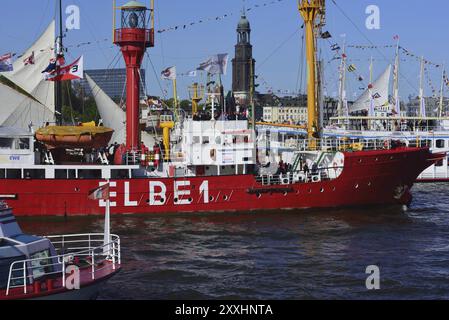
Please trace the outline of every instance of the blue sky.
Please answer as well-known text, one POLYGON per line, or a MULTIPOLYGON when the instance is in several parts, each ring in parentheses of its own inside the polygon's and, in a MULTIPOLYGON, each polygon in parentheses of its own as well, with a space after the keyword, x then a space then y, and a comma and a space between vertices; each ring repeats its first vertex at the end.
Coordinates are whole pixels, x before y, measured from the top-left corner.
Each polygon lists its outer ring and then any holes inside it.
MULTIPOLYGON (((446 0, 427 0, 425 11, 421 0, 334 0, 351 20, 350 22, 334 4, 331 0, 327 0, 327 29, 333 36, 331 43, 342 43, 341 34, 346 34, 348 44, 364 45, 369 44, 365 37, 377 45, 394 44, 393 35, 400 35, 401 45, 417 55, 423 55, 429 60, 439 63, 446 61, 449 66, 449 20, 447 16, 449 4, 446 0), (380 8, 380 30, 367 30, 364 22, 368 16, 365 12, 366 7, 373 4, 380 8)), ((164 67, 176 65, 179 73, 192 70, 211 54, 228 53, 233 57, 236 38, 235 30, 243 4, 243 0, 192 0, 156 0, 156 29, 162 29, 228 14, 233 14, 218 21, 207 22, 176 31, 157 34, 155 47, 148 52, 158 75, 164 67)), ((266 7, 255 8, 247 14, 252 26, 252 41, 260 85, 259 90, 263 92, 268 89, 296 91, 302 82, 298 80, 300 62, 301 28, 302 21, 296 8, 296 0, 284 0, 275 4, 269 4, 272 0, 246 0, 246 6, 252 8, 257 4, 268 3, 266 7)), ((79 5, 81 12, 81 29, 69 31, 65 43, 70 46, 89 41, 100 41, 100 44, 84 46, 72 49, 69 54, 69 59, 85 54, 85 68, 108 68, 119 50, 110 43, 111 33, 112 0, 63 0, 64 7, 72 4, 79 5)), ((0 53, 24 51, 37 37, 55 15, 55 0, 2 0, 2 18, 0 22, 0 53)), ((374 75, 378 76, 392 59, 395 51, 391 49, 373 50, 360 50, 350 49, 347 54, 357 68, 357 72, 367 78, 370 56, 374 58, 374 75)), ((419 66, 416 60, 403 56, 400 87, 402 99, 411 94, 417 95, 419 66)), ((326 66, 326 92, 333 96, 337 90, 337 61, 329 63, 333 55, 328 42, 324 41, 321 46, 323 59, 326 66)), ((160 85, 167 90, 170 85, 155 75, 149 61, 145 61, 143 66, 147 68, 147 86, 149 94, 161 94, 160 85)), ((360 92, 361 83, 357 82, 353 76, 348 75, 348 93, 350 97, 360 92)), ((179 95, 187 97, 187 87, 194 79, 186 77, 179 77, 179 95)), ((439 69, 429 68, 429 78, 433 86, 439 88, 439 69)), ((230 89, 231 79, 231 69, 229 65, 227 75, 223 79, 226 89, 230 89)), ((426 83, 426 93, 431 95, 431 87, 427 78, 426 83)), ((121 59, 117 67, 124 65, 121 59)))

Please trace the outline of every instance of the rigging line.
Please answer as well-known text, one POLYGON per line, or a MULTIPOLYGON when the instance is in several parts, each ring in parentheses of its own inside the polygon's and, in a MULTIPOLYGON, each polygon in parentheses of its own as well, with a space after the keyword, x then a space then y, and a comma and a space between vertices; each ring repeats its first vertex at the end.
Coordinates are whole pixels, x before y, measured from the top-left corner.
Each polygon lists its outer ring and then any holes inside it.
MULTIPOLYGON (((98 84, 97 85, 97 81, 95 81, 95 85, 94 88, 91 88, 92 94, 94 98, 95 99, 99 94, 102 90, 98 84), (94 90, 97 89, 95 94, 94 90)), ((121 58, 119 56, 121 52, 119 50, 118 52, 111 63, 108 65, 107 70, 111 71, 118 63, 119 59, 116 61, 114 65, 112 65, 117 58, 117 57, 121 58)), ((109 76, 108 75, 107 73, 104 75, 105 79, 109 76)))
POLYGON ((148 53, 146 51, 145 53, 151 65, 153 71, 158 83, 160 89, 162 94, 164 97, 164 99, 167 99, 167 96, 165 92, 159 79, 159 77, 157 73, 153 63, 148 53))
POLYGON ((299 92, 301 92, 303 83, 303 77, 304 57, 304 30, 301 35, 301 38, 300 43, 301 41, 300 50, 300 59, 299 63, 298 70, 296 85, 296 92, 298 92, 298 96, 299 96, 299 92))
MULTIPOLYGON (((163 40, 163 36, 164 35, 160 34, 160 44, 161 50, 162 62, 165 67, 164 47, 163 40)), ((155 10, 157 11, 158 19, 159 25, 161 20, 160 17, 159 2, 157 1, 155 1, 155 10)))
MULTIPOLYGON (((88 10, 84 10, 86 11, 83 11, 87 18, 88 26, 89 33, 90 33, 92 37, 95 41, 97 43, 100 41, 96 38, 95 33, 92 32, 92 30, 91 26, 93 26, 95 25, 91 23, 91 20, 89 15, 88 12, 87 14, 88 10)), ((104 50, 102 50, 100 46, 97 47, 99 47, 102 54, 106 61, 108 60, 108 58, 105 53, 104 50)))
POLYGON ((271 53, 270 54, 263 62, 258 65, 257 70, 258 70, 278 51, 289 41, 295 36, 302 27, 298 27, 300 28, 296 29, 294 33, 293 33, 285 40, 271 53))
POLYGON ((36 31, 34 38, 35 40, 38 37, 40 29, 41 29, 43 23, 47 13, 48 13, 48 9, 50 5, 50 1, 52 0, 47 0, 47 3, 45 7, 44 11, 40 20, 40 22, 36 31))
MULTIPOLYGON (((345 12, 336 2, 336 0, 331 0, 337 8, 356 29, 372 46, 375 46, 373 42, 369 39, 357 25, 345 12)), ((418 91, 418 90, 401 72, 399 74, 407 83, 413 90, 418 91)), ((391 62, 392 60, 387 58, 377 47, 376 49, 381 55, 385 59, 386 59, 391 62)))

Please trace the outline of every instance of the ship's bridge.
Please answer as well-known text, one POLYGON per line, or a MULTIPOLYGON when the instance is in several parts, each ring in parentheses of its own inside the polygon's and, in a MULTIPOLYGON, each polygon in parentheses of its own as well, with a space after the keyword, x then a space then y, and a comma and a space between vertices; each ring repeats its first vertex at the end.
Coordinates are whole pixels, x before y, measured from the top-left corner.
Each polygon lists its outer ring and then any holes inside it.
POLYGON ((213 166, 218 168, 218 174, 222 173, 231 167, 236 168, 240 166, 244 169, 249 165, 254 165, 256 162, 255 132, 248 128, 248 123, 246 120, 226 121, 203 121, 187 120, 184 124, 184 128, 182 146, 185 156, 185 161, 188 166, 213 166))

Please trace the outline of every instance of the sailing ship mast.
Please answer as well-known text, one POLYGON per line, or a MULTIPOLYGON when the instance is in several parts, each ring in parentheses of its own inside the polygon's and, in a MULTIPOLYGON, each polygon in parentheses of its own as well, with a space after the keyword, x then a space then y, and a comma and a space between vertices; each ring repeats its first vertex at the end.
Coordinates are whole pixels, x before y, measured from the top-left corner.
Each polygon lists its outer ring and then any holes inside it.
POLYGON ((396 55, 395 59, 394 80, 394 85, 393 89, 394 97, 394 109, 396 113, 396 116, 400 117, 400 112, 399 83, 399 65, 400 61, 399 52, 399 36, 397 36, 396 55))
MULTIPOLYGON (((316 43, 316 28, 315 21, 319 16, 324 16, 325 8, 325 0, 298 0, 298 8, 302 17, 303 17, 306 37, 306 53, 308 70, 307 83, 307 96, 308 118, 307 127, 309 143, 309 147, 313 150, 316 146, 315 138, 319 136, 320 129, 319 127, 317 101, 317 82, 316 43)), ((322 24, 324 24, 324 19, 322 19, 322 24)))
POLYGON ((343 52, 341 60, 340 70, 339 97, 338 112, 338 116, 341 117, 343 116, 343 111, 345 107, 346 103, 345 104, 346 96, 346 44, 346 38, 344 39, 343 48, 343 52))
POLYGON ((441 119, 443 112, 443 103, 444 87, 445 69, 445 63, 444 62, 442 66, 441 83, 440 92, 439 109, 439 113, 438 115, 441 119))
POLYGON ((424 91, 423 87, 424 73, 424 57, 421 57, 420 76, 420 80, 419 99, 420 104, 419 117, 421 117, 422 118, 426 116, 425 108, 424 91))
MULTIPOLYGON (((56 74, 59 74, 60 65, 58 59, 64 55, 63 42, 63 38, 62 15, 62 0, 59 0, 59 35, 57 36, 55 48, 56 66, 56 74)), ((61 81, 55 81, 54 86, 55 84, 55 117, 57 125, 62 125, 62 119, 63 121, 62 112, 62 86, 61 81)))

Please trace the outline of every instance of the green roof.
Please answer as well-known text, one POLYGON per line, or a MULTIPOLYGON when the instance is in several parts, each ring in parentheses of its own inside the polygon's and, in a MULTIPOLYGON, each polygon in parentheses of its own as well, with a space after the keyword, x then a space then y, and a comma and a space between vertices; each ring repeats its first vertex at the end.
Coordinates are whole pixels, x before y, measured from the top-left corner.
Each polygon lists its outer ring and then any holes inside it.
POLYGON ((128 9, 131 8, 145 8, 147 7, 143 4, 137 1, 131 1, 122 6, 122 8, 128 9))

